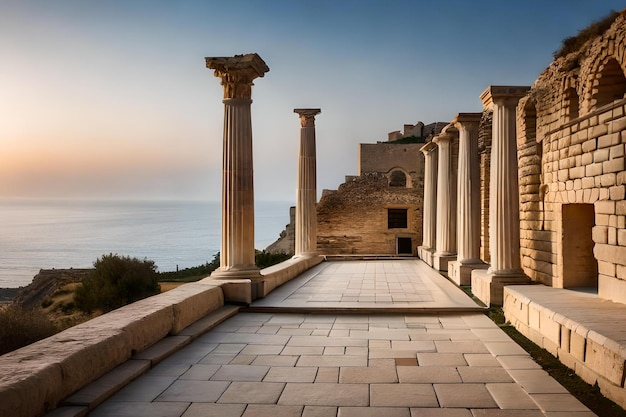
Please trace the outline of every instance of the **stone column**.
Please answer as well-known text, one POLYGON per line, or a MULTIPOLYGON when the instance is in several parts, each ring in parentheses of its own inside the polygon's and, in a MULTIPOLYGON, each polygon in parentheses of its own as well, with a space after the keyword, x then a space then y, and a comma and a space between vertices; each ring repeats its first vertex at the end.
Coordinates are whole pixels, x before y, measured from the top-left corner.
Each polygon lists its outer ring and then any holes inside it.
POLYGON ((438 270, 443 271, 447 271, 449 262, 456 259, 456 179, 454 176, 454 162, 452 156, 452 142, 454 138, 451 134, 441 132, 443 133, 437 136, 433 140, 438 146, 437 202, 436 250, 433 257, 433 267, 438 270))
POLYGON ((528 279, 521 270, 520 257, 519 191, 518 180, 516 121, 516 107, 519 101, 528 91, 530 87, 506 86, 490 86, 481 96, 484 107, 493 109, 492 151, 490 185, 490 210, 489 214, 490 230, 490 249, 491 267, 486 271, 472 271, 472 292, 487 304, 502 304, 504 285, 526 283, 528 279))
POLYGON ((459 129, 459 151, 457 189, 457 260, 451 264, 449 277, 459 285, 471 285, 471 270, 478 268, 486 268, 485 264, 480 260, 480 179, 478 145, 478 129, 482 113, 459 113, 452 122, 459 129))
POLYGON ((222 237, 220 257, 220 267, 212 274, 212 278, 249 278, 261 276, 255 264, 254 225, 253 156, 252 152, 251 103, 251 91, 254 79, 264 76, 269 69, 263 60, 255 53, 230 57, 206 57, 206 67, 213 70, 216 77, 220 77, 224 92, 224 106, 223 163, 222 186, 222 237))
POLYGON ((433 256, 436 246, 436 230, 437 208, 437 167, 438 163, 437 158, 437 145, 433 142, 428 142, 419 149, 424 155, 425 160, 424 177, 424 193, 423 224, 423 240, 422 244, 418 249, 418 254, 422 260, 432 267, 433 265, 433 256))
POLYGON ((295 251, 295 256, 314 256, 317 250, 316 181, 316 149, 315 126, 315 116, 320 113, 321 109, 293 109, 300 116, 301 126, 299 154, 297 201, 296 210, 295 251))

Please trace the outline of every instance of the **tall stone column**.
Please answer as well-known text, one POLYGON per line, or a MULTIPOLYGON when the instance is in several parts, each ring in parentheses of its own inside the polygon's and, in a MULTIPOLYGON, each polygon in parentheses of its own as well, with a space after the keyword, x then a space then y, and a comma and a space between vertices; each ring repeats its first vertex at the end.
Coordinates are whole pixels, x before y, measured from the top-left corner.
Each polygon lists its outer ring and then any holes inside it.
POLYGON ((447 271, 449 262, 456 259, 456 179, 454 176, 454 162, 452 156, 452 142, 454 138, 451 134, 443 133, 433 139, 438 147, 437 201, 437 208, 436 249, 433 259, 433 267, 438 270, 443 271, 447 271))
POLYGON ((293 109, 300 116, 301 126, 299 154, 297 201, 296 208, 295 251, 295 256, 310 256, 315 254, 317 250, 316 181, 316 148, 315 125, 315 116, 320 113, 321 109, 293 109))
POLYGON ((263 60, 255 53, 230 57, 206 57, 206 67, 213 70, 216 77, 220 77, 224 92, 223 172, 222 177, 222 237, 220 257, 220 267, 212 274, 212 278, 249 278, 261 276, 255 264, 254 227, 253 155, 252 150, 251 103, 251 92, 254 79, 264 76, 269 69, 263 60))
POLYGON ((433 255, 436 249, 436 232, 437 210, 437 169, 438 162, 437 145, 433 142, 428 142, 419 149, 424 154, 425 162, 424 169, 423 232, 423 240, 422 244, 418 249, 418 254, 422 260, 432 267, 433 265, 433 255))
POLYGON ((449 277, 459 285, 469 285, 471 281, 471 270, 478 268, 487 268, 480 259, 480 179, 478 145, 478 129, 482 113, 459 113, 452 122, 459 129, 459 149, 457 191, 457 260, 451 264, 449 277))
POLYGON ((490 86, 481 96, 484 107, 493 109, 492 151, 491 160, 490 193, 490 210, 489 214, 490 230, 490 247, 491 267, 486 271, 472 271, 472 290, 485 304, 502 304, 504 285, 529 282, 521 270, 520 257, 519 189, 518 177, 516 123, 516 107, 520 98, 526 94, 530 87, 512 86, 490 86))

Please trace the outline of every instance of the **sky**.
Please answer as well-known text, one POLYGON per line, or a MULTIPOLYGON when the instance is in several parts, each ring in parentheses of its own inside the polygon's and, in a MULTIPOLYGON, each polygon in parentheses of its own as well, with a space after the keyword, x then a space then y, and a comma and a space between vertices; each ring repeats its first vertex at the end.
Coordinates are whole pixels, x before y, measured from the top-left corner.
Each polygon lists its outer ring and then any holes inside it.
POLYGON ((358 144, 385 141, 388 133, 418 122, 450 121, 458 112, 481 112, 480 94, 490 85, 531 85, 552 59, 562 40, 612 11, 626 8, 626 2, 613 0, 467 0, 407 1, 385 0, 218 0, 191 1, 135 0, 0 0, 0 197, 165 200, 220 200, 223 121, 222 86, 205 64, 204 58, 257 52, 271 70, 256 81, 252 93, 255 200, 295 202, 300 124, 293 108, 322 108, 316 119, 318 199, 323 189, 336 189, 347 175, 358 174, 358 144))

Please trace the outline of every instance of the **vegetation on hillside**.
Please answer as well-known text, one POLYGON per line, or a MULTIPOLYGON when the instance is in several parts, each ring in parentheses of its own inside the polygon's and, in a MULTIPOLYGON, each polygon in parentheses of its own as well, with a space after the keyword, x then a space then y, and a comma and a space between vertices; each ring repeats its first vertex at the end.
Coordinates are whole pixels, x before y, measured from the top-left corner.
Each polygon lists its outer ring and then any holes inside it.
MULTIPOLYGON (((159 281, 164 282, 192 282, 206 277, 209 275, 220 266, 220 253, 218 252, 214 257, 212 261, 199 266, 188 268, 173 272, 163 272, 159 274, 159 281)), ((291 255, 283 253, 271 253, 264 250, 260 251, 256 249, 255 254, 255 263, 260 270, 282 262, 292 257, 291 255)))
POLYGON ((98 310, 106 312, 122 306, 159 293, 158 275, 154 261, 109 254, 103 256, 94 262, 94 270, 88 277, 83 280, 82 285, 76 288, 74 299, 77 307, 81 310, 87 312, 98 310))
MULTIPOLYGON (((220 266, 220 257, 218 252, 211 262, 174 272, 157 273, 154 261, 127 257, 112 254, 104 255, 94 262, 94 271, 83 279, 82 283, 70 283, 58 288, 52 295, 44 297, 40 306, 30 309, 25 308, 15 303, 5 306, 0 306, 0 355, 43 339, 67 328, 85 321, 95 316, 152 295, 158 294, 160 290, 159 282, 191 282, 204 278, 220 266)), ((292 255, 284 254, 274 254, 264 251, 255 251, 256 265, 261 269, 288 260, 292 255)))
POLYGON ((389 142, 387 143, 394 144, 400 144, 421 143, 425 143, 425 139, 424 137, 414 136, 410 136, 402 138, 401 138, 397 140, 389 142))
POLYGON ((612 10, 608 15, 601 19, 593 22, 588 26, 580 31, 577 35, 565 38, 562 42, 561 46, 553 55, 555 59, 566 56, 570 53, 580 50, 587 41, 602 35, 607 31, 619 15, 621 13, 613 10, 612 10))
POLYGON ((59 330, 43 311, 37 308, 33 309, 25 309, 15 304, 12 304, 0 309, 0 355, 4 354, 21 347, 35 342, 55 334, 59 330))

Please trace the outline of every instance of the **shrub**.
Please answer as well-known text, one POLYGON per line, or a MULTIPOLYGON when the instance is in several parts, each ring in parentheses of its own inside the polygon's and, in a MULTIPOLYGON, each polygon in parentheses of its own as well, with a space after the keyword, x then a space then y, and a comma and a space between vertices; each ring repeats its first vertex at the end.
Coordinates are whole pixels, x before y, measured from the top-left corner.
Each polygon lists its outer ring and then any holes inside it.
POLYGON ((37 309, 25 309, 16 304, 12 304, 4 308, 0 308, 0 355, 4 354, 50 336, 57 332, 57 328, 41 310, 37 309))
POLYGON ((272 253, 265 251, 267 250, 259 251, 257 250, 255 253, 255 262, 259 269, 267 268, 268 267, 282 262, 292 257, 291 255, 283 253, 272 253))
POLYGON ((124 257, 117 255, 110 254, 103 256, 94 262, 94 271, 84 279, 82 285, 76 289, 74 300, 77 307, 81 310, 89 313, 95 310, 109 311, 122 306, 159 293, 158 276, 154 262, 146 259, 142 260, 136 258, 124 257))
POLYGON ((588 26, 580 31, 577 35, 565 38, 562 42, 561 46, 553 55, 555 59, 566 56, 570 53, 578 51, 588 40, 595 38, 604 34, 610 27, 619 15, 620 13, 612 10, 608 15, 601 19, 593 22, 588 26))

